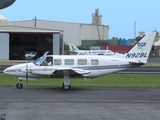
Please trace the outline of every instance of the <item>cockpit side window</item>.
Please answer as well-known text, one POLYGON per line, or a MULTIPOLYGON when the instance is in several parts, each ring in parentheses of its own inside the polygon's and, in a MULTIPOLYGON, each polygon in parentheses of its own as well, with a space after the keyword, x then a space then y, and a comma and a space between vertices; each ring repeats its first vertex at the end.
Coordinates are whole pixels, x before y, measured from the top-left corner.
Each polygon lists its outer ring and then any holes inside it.
POLYGON ((46 59, 42 62, 41 66, 53 66, 53 57, 46 57, 46 59))

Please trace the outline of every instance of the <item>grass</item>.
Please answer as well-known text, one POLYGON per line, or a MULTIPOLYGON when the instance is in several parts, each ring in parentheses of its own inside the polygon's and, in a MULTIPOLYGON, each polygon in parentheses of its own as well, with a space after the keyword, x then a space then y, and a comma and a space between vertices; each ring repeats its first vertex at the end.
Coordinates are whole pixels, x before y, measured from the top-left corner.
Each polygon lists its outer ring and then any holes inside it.
POLYGON ((158 63, 148 63, 143 66, 152 67, 160 67, 160 64, 158 63))
MULTIPOLYGON (((98 78, 94 78, 94 79, 87 78, 87 81, 86 81, 82 78, 71 78, 71 85, 73 86, 77 86, 94 87, 123 87, 130 88, 160 88, 160 75, 158 74, 110 74, 98 78)), ((28 81, 28 85, 26 85, 26 81, 22 81, 23 85, 26 86, 61 86, 63 82, 63 79, 61 78, 42 78, 35 81, 28 81)), ((0 74, 0 86, 15 86, 17 83, 17 77, 7 75, 3 74, 0 74)))

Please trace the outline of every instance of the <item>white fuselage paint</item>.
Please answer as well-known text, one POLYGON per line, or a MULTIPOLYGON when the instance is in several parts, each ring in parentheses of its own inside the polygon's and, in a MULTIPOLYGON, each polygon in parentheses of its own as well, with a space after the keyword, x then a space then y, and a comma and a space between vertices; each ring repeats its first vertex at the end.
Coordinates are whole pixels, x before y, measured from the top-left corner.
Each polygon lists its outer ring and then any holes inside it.
MULTIPOLYGON (((124 58, 120 58, 108 56, 73 56, 75 57, 68 55, 49 55, 46 57, 53 57, 53 66, 37 66, 33 63, 25 63, 17 65, 12 66, 4 70, 4 73, 11 75, 17 76, 25 79, 26 75, 26 69, 27 67, 29 71, 28 75, 30 79, 32 78, 36 78, 47 77, 45 78, 52 77, 60 77, 53 74, 55 70, 62 69, 67 71, 67 70, 72 68, 77 69, 75 68, 80 69, 88 71, 91 71, 81 76, 91 78, 98 77, 107 74, 115 72, 126 69, 130 67, 132 67, 129 63, 130 61, 135 62, 137 62, 137 60, 132 60, 124 58), (71 64, 73 65, 66 65, 65 62, 67 60, 72 60, 75 61, 71 64), (78 62, 80 60, 86 60, 85 65, 79 65, 78 62), (60 60, 62 64, 58 65, 54 63, 56 60, 60 60), (92 63, 92 59, 95 63, 93 65, 92 63), (99 63, 96 63, 97 62, 99 63)), ((76 77, 78 77, 78 75, 73 76, 76 77)), ((69 76, 72 77, 72 75, 69 76)))

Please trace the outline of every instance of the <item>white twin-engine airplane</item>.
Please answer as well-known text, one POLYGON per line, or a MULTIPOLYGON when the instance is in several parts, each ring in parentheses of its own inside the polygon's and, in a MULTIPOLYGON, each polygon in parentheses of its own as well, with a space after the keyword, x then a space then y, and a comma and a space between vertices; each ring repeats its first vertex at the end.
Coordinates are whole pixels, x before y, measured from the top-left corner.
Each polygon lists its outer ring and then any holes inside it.
POLYGON ((114 52, 110 50, 91 50, 93 49, 89 50, 81 50, 77 48, 74 44, 70 43, 68 44, 69 46, 71 56, 72 55, 120 55, 121 53, 114 52))
POLYGON ((126 53, 122 55, 109 56, 101 55, 103 56, 93 55, 88 56, 81 55, 77 56, 73 55, 46 55, 49 53, 47 52, 41 57, 31 63, 25 63, 12 66, 5 69, 3 73, 7 74, 19 77, 18 78, 18 82, 16 86, 20 90, 23 86, 20 80, 34 80, 40 78, 64 78, 64 81, 62 87, 64 90, 68 90, 71 88, 70 81, 70 77, 73 78, 79 77, 88 78, 93 78, 97 77, 111 73, 117 72, 123 70, 134 67, 138 67, 145 64, 147 62, 149 55, 155 36, 156 32, 150 33, 149 33, 144 36, 126 53), (51 62, 47 65, 48 60, 49 61, 51 62))

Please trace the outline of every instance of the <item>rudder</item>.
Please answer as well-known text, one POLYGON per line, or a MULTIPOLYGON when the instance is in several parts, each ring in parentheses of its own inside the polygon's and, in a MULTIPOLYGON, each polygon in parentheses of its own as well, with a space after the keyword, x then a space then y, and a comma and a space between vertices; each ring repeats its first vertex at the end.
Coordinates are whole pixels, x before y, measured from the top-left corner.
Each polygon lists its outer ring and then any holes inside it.
POLYGON ((156 33, 154 32, 150 33, 148 33, 141 38, 128 52, 124 54, 125 56, 125 58, 132 59, 136 59, 144 63, 146 63, 148 59, 151 49, 156 33))

